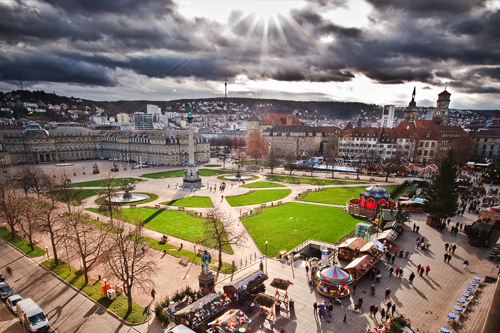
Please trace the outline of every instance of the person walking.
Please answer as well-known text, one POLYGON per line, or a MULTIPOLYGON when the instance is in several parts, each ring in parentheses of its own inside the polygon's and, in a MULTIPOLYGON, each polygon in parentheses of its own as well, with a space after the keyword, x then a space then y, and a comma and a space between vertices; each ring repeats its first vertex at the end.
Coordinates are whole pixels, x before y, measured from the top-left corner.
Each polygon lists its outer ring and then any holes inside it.
POLYGON ((448 255, 447 262, 449 264, 452 257, 451 255, 448 255))
POLYGON ((402 278, 403 278, 403 269, 400 269, 399 273, 399 277, 402 278))
POLYGON ((414 272, 412 272, 409 277, 409 282, 412 286, 413 283, 413 279, 414 281, 415 276, 414 272))
POLYGON ((391 260, 393 265, 396 257, 395 255, 394 255, 393 254, 391 260))
POLYGON ((416 243, 416 249, 419 249, 420 247, 421 242, 419 238, 416 243))
POLYGON ((347 320, 347 316, 345 313, 343 317, 343 321, 345 324, 347 320))
POLYGON ((419 272, 421 278, 422 276, 423 278, 424 269, 422 266, 419 272))
POLYGON ((378 310, 379 310, 377 305, 374 305, 373 311, 373 315, 374 319, 375 317, 378 312, 378 310))
POLYGON ((389 269, 389 277, 391 277, 394 271, 393 267, 391 266, 389 269))
POLYGON ((395 252, 396 257, 398 253, 398 249, 396 246, 395 251, 395 252))
POLYGON ((370 296, 374 296, 375 294, 375 286, 373 283, 372 286, 370 288, 371 291, 370 296))
POLYGON ((318 307, 317 302, 314 302, 313 305, 314 312, 313 312, 316 316, 318 312, 318 307))
POLYGON ((463 263, 463 269, 466 269, 469 264, 468 260, 465 260, 463 263))
POLYGON ((151 290, 151 295, 154 301, 156 293, 156 292, 154 288, 151 290))
POLYGON ((324 308, 322 304, 320 304, 319 309, 319 316, 320 320, 323 320, 323 315, 324 317, 325 312, 324 308))
POLYGON ((419 233, 420 226, 417 226, 416 228, 416 232, 419 233))
POLYGON ((392 316, 394 317, 396 309, 396 304, 394 304, 396 303, 392 304, 391 313, 392 311, 392 316))
POLYGON ((417 264, 417 272, 420 271, 421 266, 422 267, 420 263, 418 266, 417 264))
POLYGON ((387 288, 385 292, 385 299, 388 299, 390 295, 391 291, 390 288, 387 288))
POLYGON ((457 247, 457 246, 455 243, 452 248, 452 253, 454 254, 457 247))
POLYGON ((329 313, 329 317, 332 318, 333 310, 333 305, 331 301, 330 304, 328 306, 329 313))
POLYGON ((373 316, 374 312, 374 306, 376 305, 372 304, 371 304, 369 309, 370 313, 370 316, 373 316))
POLYGON ((306 276, 309 283, 309 265, 308 267, 307 262, 305 267, 306 275, 306 276))
POLYGON ((387 307, 387 311, 389 311, 390 307, 391 309, 392 304, 391 300, 390 302, 389 300, 386 305, 387 307))
POLYGON ((381 313, 381 319, 383 320, 386 314, 386 312, 384 308, 382 308, 381 313))
POLYGON ((426 275, 427 277, 430 270, 430 267, 428 266, 425 267, 426 275))
POLYGON ((444 260, 445 264, 448 258, 448 254, 446 252, 444 255, 444 260))
POLYGON ((447 253, 449 245, 448 243, 447 243, 445 243, 444 247, 445 245, 445 250, 447 253))
POLYGON ((407 260, 409 255, 409 251, 408 247, 405 251, 405 257, 407 260))
POLYGON ((413 228, 413 232, 415 232, 416 228, 416 223, 414 223, 413 228))
POLYGON ((399 277, 399 273, 400 269, 401 268, 397 267, 395 273, 396 277, 399 277))
POLYGON ((356 289, 356 283, 354 283, 352 287, 353 287, 353 295, 355 295, 356 289))

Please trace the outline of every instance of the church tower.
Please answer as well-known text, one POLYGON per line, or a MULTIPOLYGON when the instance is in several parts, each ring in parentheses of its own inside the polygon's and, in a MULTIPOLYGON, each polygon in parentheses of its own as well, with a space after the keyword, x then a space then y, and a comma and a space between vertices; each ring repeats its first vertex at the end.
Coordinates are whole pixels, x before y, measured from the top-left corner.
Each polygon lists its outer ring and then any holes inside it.
POLYGON ((446 89, 438 95, 439 97, 437 103, 437 105, 432 117, 432 120, 441 125, 448 125, 449 111, 450 98, 451 94, 446 89))
POLYGON ((404 115, 404 120, 407 121, 412 121, 417 119, 418 109, 417 109, 415 100, 416 94, 416 87, 414 87, 414 90, 412 95, 412 99, 407 108, 404 115))

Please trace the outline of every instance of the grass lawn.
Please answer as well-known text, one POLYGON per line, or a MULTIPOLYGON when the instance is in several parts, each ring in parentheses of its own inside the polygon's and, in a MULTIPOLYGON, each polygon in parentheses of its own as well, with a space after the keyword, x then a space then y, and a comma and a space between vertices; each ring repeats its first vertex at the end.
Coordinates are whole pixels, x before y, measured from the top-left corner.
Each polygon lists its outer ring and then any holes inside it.
POLYGON ((23 238, 16 234, 16 236, 12 241, 11 236, 11 231, 6 228, 1 227, 0 230, 0 237, 4 239, 16 247, 23 252, 29 257, 36 257, 40 256, 45 255, 46 251, 42 249, 35 245, 34 246, 34 251, 31 251, 30 245, 29 241, 23 238))
POLYGON ((161 204, 174 206, 193 207, 213 207, 213 204, 211 198, 209 197, 190 196, 184 198, 173 200, 168 202, 164 202, 161 204))
MULTIPOLYGON (((149 198, 141 201, 132 202, 123 204, 124 206, 129 205, 133 205, 142 204, 154 201, 158 199, 158 195, 152 193, 140 192, 129 192, 132 194, 144 194, 149 196, 149 198)), ((102 196, 101 198, 97 198, 95 201, 96 204, 100 205, 104 203, 104 199, 102 196)))
POLYGON ((59 259, 59 266, 54 266, 54 260, 50 259, 41 263, 42 265, 84 293, 95 301, 125 320, 130 323, 140 323, 145 321, 151 313, 145 313, 144 308, 134 302, 132 312, 127 315, 127 298, 120 294, 115 300, 111 300, 101 293, 100 288, 102 283, 89 277, 89 284, 84 287, 84 279, 83 272, 77 270, 71 266, 71 273, 69 273, 68 264, 59 259))
MULTIPOLYGON (((224 178, 226 176, 224 175, 220 176, 218 176, 217 179, 224 181, 228 181, 233 182, 233 181, 235 182, 236 180, 231 180, 224 178)), ((245 182, 247 181, 251 181, 259 178, 259 176, 253 175, 244 174, 247 176, 251 176, 253 178, 244 180, 245 182)), ((237 173, 233 171, 234 172, 230 172, 233 174, 237 173)))
MULTIPOLYGON (((121 214, 120 218, 129 223, 133 223, 139 220, 145 222, 147 228, 169 235, 195 243, 199 243, 203 236, 204 232, 204 219, 191 216, 182 211, 160 210, 148 207, 139 207, 135 208, 127 208, 121 209, 121 214)), ((223 250, 232 254, 233 252, 231 247, 227 246, 223 250)), ((89 211, 100 213, 96 208, 88 208, 89 211)))
POLYGON ((75 198, 75 199, 72 203, 72 205, 77 206, 81 205, 83 200, 89 197, 94 196, 98 194, 100 190, 98 189, 82 189, 81 191, 76 189, 68 189, 67 191, 69 192, 71 196, 73 196, 75 192, 80 192, 79 197, 80 198, 75 198))
POLYGON ((284 185, 280 184, 271 182, 259 181, 257 182, 251 183, 244 185, 240 186, 242 187, 251 188, 262 188, 279 187, 287 187, 284 185))
MULTIPOLYGON (((359 198, 361 193, 361 192, 365 190, 367 186, 357 186, 353 187, 343 187, 327 188, 323 190, 316 192, 309 192, 303 201, 323 203, 332 204, 343 205, 352 198, 359 198)), ((382 187, 386 188, 390 194, 397 185, 389 185, 382 187)))
MULTIPOLYGON (((71 187, 101 187, 102 185, 102 181, 100 180, 93 180, 95 181, 91 181, 75 183, 70 184, 71 187)), ((141 182, 139 181, 143 181, 141 179, 129 177, 130 178, 116 178, 115 177, 114 182, 116 186, 123 186, 124 184, 124 179, 128 179, 128 183, 132 183, 136 181, 141 182)))
POLYGON ((219 164, 207 164, 202 166, 206 167, 220 167, 223 165, 219 164))
MULTIPOLYGON (((182 169, 178 170, 174 170, 162 172, 143 174, 141 177, 153 179, 161 179, 162 177, 166 178, 175 177, 184 177, 184 171, 185 170, 182 169)), ((200 175, 203 177, 211 176, 219 174, 226 174, 231 172, 224 170, 203 169, 199 169, 200 175)))
POLYGON ((336 179, 326 178, 327 179, 321 178, 309 178, 301 177, 285 176, 271 175, 266 175, 266 179, 270 181, 277 181, 281 182, 285 181, 288 183, 296 184, 297 183, 304 184, 323 185, 345 185, 362 184, 365 182, 359 181, 352 181, 336 179))
POLYGON ((225 197, 231 206, 239 206, 255 204, 263 203, 272 201, 282 199, 291 193, 291 189, 280 189, 276 190, 259 190, 251 191, 245 194, 235 196, 231 196, 225 197))
MULTIPOLYGON (((180 258, 180 257, 184 256, 188 257, 190 261, 201 265, 201 256, 185 249, 180 249, 180 248, 170 244, 161 242, 155 239, 148 237, 144 237, 146 242, 153 248, 160 251, 166 251, 166 253, 180 258)), ((232 264, 223 262, 221 272, 226 273, 232 273, 232 264)), ((209 265, 213 270, 217 270, 218 266, 217 256, 213 256, 216 258, 212 258, 211 264, 209 265)))
POLYGON ((365 220, 356 218, 345 212, 340 208, 306 204, 304 203, 290 203, 279 206, 265 208, 261 214, 242 219, 242 221, 263 254, 266 248, 265 241, 268 240, 268 255, 272 257, 277 256, 281 250, 290 250, 310 238, 333 243, 354 229, 356 224, 365 220))

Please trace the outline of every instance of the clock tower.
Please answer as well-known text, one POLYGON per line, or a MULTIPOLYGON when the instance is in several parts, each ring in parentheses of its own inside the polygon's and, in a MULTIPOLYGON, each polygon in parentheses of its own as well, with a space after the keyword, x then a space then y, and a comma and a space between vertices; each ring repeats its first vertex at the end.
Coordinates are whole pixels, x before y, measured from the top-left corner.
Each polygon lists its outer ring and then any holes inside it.
POLYGON ((451 95, 446 89, 438 95, 439 97, 437 101, 437 105, 432 117, 432 120, 441 125, 448 125, 449 111, 450 97, 451 95))
POLYGON ((417 109, 415 100, 416 94, 416 87, 414 87, 414 90, 412 95, 412 99, 405 111, 404 118, 405 121, 412 121, 417 119, 418 111, 418 107, 417 109))

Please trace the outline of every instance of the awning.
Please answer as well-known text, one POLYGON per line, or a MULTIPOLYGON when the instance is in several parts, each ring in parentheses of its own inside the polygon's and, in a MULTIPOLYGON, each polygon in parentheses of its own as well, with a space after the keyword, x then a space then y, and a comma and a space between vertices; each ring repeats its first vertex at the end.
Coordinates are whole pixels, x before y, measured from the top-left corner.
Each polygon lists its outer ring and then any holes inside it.
POLYGON ((367 267, 371 267, 373 265, 369 262, 374 258, 372 256, 367 254, 361 257, 359 257, 354 260, 345 267, 346 270, 351 269, 357 268, 361 267, 366 264, 367 267))
POLYGON ((376 238, 379 240, 385 240, 385 239, 391 242, 394 242, 396 239, 398 234, 397 233, 397 232, 391 229, 385 231, 376 238))

